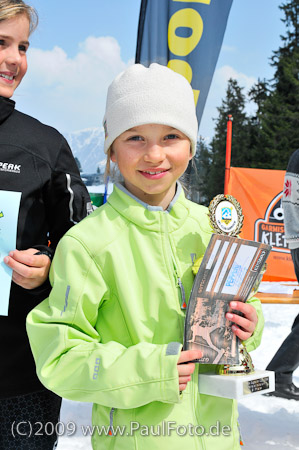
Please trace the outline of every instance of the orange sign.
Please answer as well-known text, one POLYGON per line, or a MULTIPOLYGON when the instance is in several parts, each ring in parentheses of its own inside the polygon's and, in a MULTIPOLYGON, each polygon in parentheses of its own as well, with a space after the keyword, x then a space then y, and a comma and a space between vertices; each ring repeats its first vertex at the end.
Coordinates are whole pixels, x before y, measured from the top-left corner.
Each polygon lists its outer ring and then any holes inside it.
POLYGON ((240 202, 244 216, 244 223, 240 237, 265 243, 272 246, 272 250, 267 261, 267 270, 263 278, 266 281, 297 281, 289 248, 285 240, 282 203, 281 205, 284 183, 285 171, 275 170, 240 168, 231 167, 228 186, 228 193, 234 196, 240 202))

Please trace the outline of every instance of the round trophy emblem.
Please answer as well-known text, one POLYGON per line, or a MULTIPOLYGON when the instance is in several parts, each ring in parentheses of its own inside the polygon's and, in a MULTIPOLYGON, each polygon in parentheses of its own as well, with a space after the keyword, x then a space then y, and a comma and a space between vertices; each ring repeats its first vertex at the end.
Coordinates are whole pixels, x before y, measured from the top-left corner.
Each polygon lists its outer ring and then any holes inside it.
POLYGON ((209 217, 211 225, 215 233, 231 236, 236 236, 240 233, 243 223, 244 217, 242 213, 242 209, 238 201, 231 195, 226 195, 220 194, 214 197, 209 206, 209 217))

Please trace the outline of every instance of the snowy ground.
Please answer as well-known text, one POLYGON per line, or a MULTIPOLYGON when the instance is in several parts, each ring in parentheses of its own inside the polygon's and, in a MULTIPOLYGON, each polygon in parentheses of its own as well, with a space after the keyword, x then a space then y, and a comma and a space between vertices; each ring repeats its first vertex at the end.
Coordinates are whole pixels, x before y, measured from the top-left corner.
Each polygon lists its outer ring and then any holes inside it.
MULTIPOLYGON (((245 450, 270 450, 299 449, 299 402, 294 400, 286 400, 273 397, 255 396, 239 401, 239 418, 245 450)), ((263 307, 266 323, 263 339, 261 346, 251 354, 256 368, 264 369, 290 330, 293 320, 299 311, 299 305, 264 304, 263 307)), ((90 425, 91 409, 91 404, 63 401, 61 420, 65 424, 71 421, 76 423, 78 429, 83 425, 90 425)), ((73 437, 60 437, 58 446, 58 450, 91 450, 90 437, 85 437, 78 431, 73 437)), ((299 387, 299 368, 295 373, 294 381, 299 387)))

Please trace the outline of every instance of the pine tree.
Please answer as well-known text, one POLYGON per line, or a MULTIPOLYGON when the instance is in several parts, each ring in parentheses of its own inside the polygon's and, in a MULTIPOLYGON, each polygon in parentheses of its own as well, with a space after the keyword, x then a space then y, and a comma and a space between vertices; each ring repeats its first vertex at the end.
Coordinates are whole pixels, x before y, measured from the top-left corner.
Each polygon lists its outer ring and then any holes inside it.
POLYGON ((194 202, 204 204, 208 204, 208 199, 206 194, 205 177, 205 172, 209 164, 209 152, 207 144, 205 142, 204 138, 200 136, 197 145, 196 152, 192 160, 191 168, 189 176, 189 184, 187 197, 194 202))
POLYGON ((248 119, 244 110, 245 106, 245 97, 243 93, 243 88, 239 86, 236 80, 230 79, 227 86, 226 96, 221 105, 218 109, 219 115, 216 121, 215 134, 209 148, 209 157, 206 156, 206 167, 204 168, 203 195, 210 201, 216 195, 224 192, 224 187, 225 157, 226 151, 226 142, 227 122, 229 114, 233 116, 233 133, 231 165, 239 167, 242 166, 248 167, 250 160, 250 155, 248 149, 249 142, 248 138, 249 128, 248 119))
POLYGON ((259 151, 259 145, 261 138, 261 123, 263 111, 266 102, 270 93, 270 89, 269 82, 265 79, 261 80, 259 78, 257 82, 252 86, 248 93, 248 96, 251 101, 255 103, 256 107, 256 112, 249 117, 249 140, 250 144, 249 146, 252 159, 251 163, 248 167, 260 167, 260 164, 264 162, 264 163, 268 164, 268 161, 264 159, 264 153, 259 151))
POLYGON ((298 22, 299 12, 299 0, 290 0, 286 3, 282 4, 279 8, 283 11, 285 16, 282 20, 286 26, 286 32, 285 36, 281 36, 283 45, 278 50, 274 52, 271 61, 271 65, 275 67, 275 71, 270 93, 265 100, 260 109, 259 136, 254 149, 256 167, 275 169, 285 169, 291 153, 299 147, 299 55, 299 26, 298 22))

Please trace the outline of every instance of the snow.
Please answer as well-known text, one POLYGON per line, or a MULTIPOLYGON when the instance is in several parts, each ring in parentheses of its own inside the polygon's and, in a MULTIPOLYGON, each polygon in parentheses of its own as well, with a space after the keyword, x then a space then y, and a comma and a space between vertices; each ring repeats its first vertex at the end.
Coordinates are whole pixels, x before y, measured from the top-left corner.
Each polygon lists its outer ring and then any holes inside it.
MULTIPOLYGON (((239 401, 239 420, 245 450, 278 450, 299 449, 299 401, 282 399, 274 397, 268 397, 260 395, 255 395, 239 401)), ((262 343, 258 349, 251 353, 256 368, 264 369, 289 332, 295 317, 299 311, 299 304, 262 304, 265 318, 265 328, 262 343)), ((61 422, 66 424, 72 421, 76 424, 77 431, 72 437, 60 436, 57 450, 91 450, 90 436, 83 436, 80 430, 81 425, 91 424, 91 404, 74 402, 63 400, 61 415, 61 422)), ((294 381, 299 387, 299 368, 294 374, 294 381)))
MULTIPOLYGON (((255 396, 239 401, 239 418, 242 436, 243 437, 246 450, 268 450, 299 449, 299 401, 282 399, 275 397, 267 397, 262 396, 255 396)), ((289 333, 294 319, 299 311, 299 304, 263 304, 263 308, 265 319, 265 327, 262 342, 259 348, 251 353, 256 368, 264 369, 272 358, 283 341, 289 333)), ((294 383, 299 387, 299 369, 297 369, 293 378, 294 383)))
MULTIPOLYGON (((100 193, 104 193, 106 188, 105 184, 102 184, 98 185, 86 186, 87 189, 90 194, 100 193)), ((109 195, 112 193, 113 189, 113 183, 110 183, 109 181, 107 189, 108 196, 109 195)))

